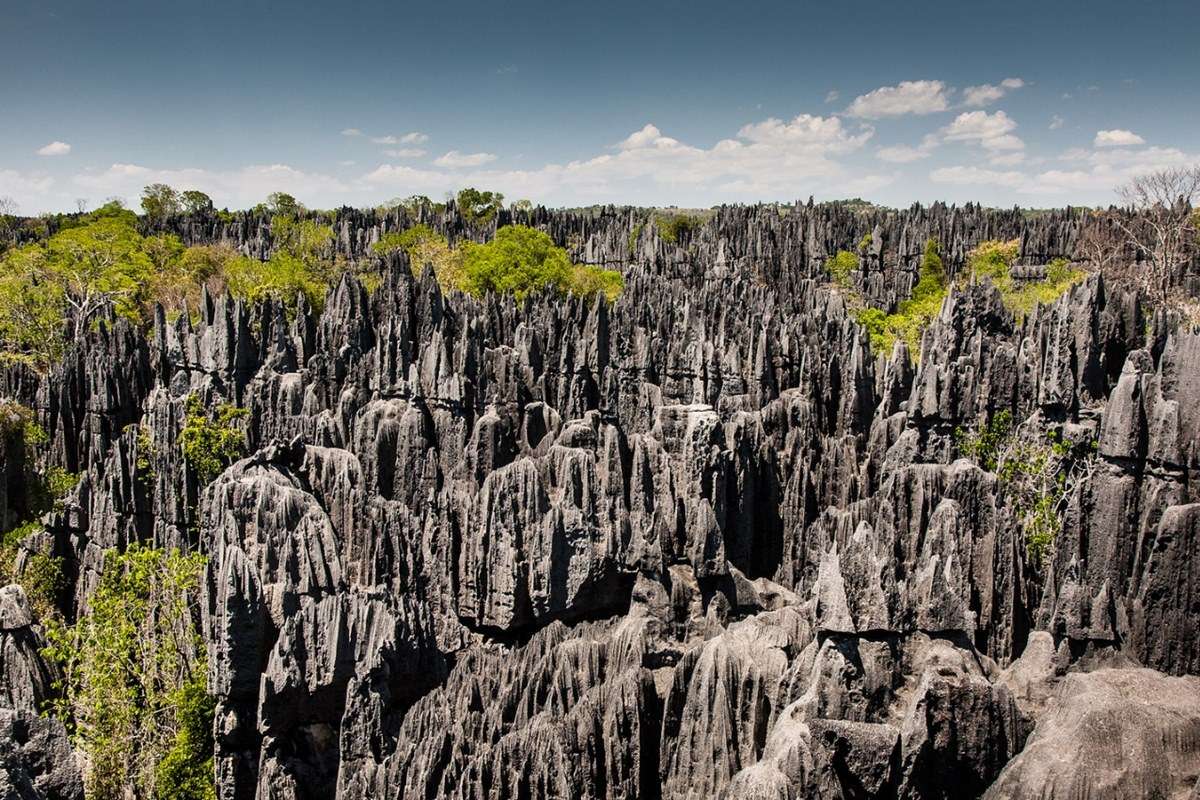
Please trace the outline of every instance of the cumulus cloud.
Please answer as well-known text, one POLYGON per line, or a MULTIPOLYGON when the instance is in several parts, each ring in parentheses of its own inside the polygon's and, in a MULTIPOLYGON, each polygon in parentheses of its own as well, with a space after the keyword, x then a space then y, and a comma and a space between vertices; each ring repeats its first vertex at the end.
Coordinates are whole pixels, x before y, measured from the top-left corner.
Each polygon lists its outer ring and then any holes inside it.
MULTIPOLYGON (((865 192, 893 181, 894 175, 849 176, 836 157, 860 149, 875 134, 870 126, 847 127, 840 118, 800 115, 788 121, 772 118, 743 126, 734 137, 721 140, 709 147, 695 147, 665 134, 653 124, 646 124, 615 144, 608 152, 563 164, 548 164, 533 170, 502 170, 462 164, 463 154, 455 154, 452 171, 383 164, 363 177, 364 184, 430 194, 471 184, 494 187, 512 196, 557 197, 569 196, 587 202, 627 200, 635 191, 640 202, 691 202, 704 203, 775 196, 793 197, 822 185, 841 196, 852 188, 865 192)), ((434 166, 447 166, 441 157, 434 166)))
POLYGON ((988 105, 1004 97, 1010 91, 1021 88, 1026 84, 1019 78, 1006 78, 997 85, 987 84, 967 87, 963 91, 963 100, 966 105, 980 107, 988 105))
POLYGON ((1016 129, 1017 125, 1004 111, 997 111, 990 114, 984 110, 960 113, 949 125, 942 129, 943 138, 947 141, 962 141, 976 143, 989 150, 1017 150, 1024 148, 1024 142, 1010 132, 1016 129))
POLYGON ((943 81, 929 80, 904 81, 895 86, 881 87, 856 98, 844 112, 851 117, 876 118, 898 116, 910 114, 921 115, 947 110, 949 103, 949 93, 943 81))
POLYGON ((1017 150, 1011 152, 994 154, 989 157, 988 163, 994 166, 1015 166, 1025 162, 1025 155, 1023 151, 1017 150))
POLYGON ((1049 126, 1049 130, 1057 130, 1062 128, 1065 122, 1064 118, 1057 114, 1053 114, 1049 126))
POLYGON ((1145 144, 1145 139, 1129 130, 1119 129, 1111 130, 1101 130, 1096 133, 1093 144, 1097 147, 1132 146, 1145 144))
POLYGON ((1058 158, 1062 165, 1039 172, 1001 171, 969 166, 947 167, 932 171, 929 178, 936 183, 966 185, 988 185, 1011 189, 1025 194, 1040 195, 1063 195, 1069 198, 1088 197, 1111 197, 1113 189, 1138 175, 1174 166, 1188 165, 1200 161, 1200 154, 1188 153, 1176 148, 1149 147, 1141 149, 1094 150, 1079 148, 1068 151, 1058 158))
POLYGON ((50 157, 57 156, 62 156, 70 153, 72 148, 70 144, 56 140, 40 148, 36 151, 38 155, 50 157))
POLYGON ((909 163, 929 157, 938 145, 939 141, 935 135, 929 134, 923 138, 921 143, 915 147, 903 144, 880 148, 876 152, 876 157, 881 160, 892 163, 909 163))
POLYGON ((0 186, 3 190, 0 194, 6 195, 10 194, 20 197, 27 197, 33 195, 43 195, 50 191, 55 184, 55 179, 49 176, 25 174, 12 170, 0 169, 0 186))
POLYGON ((837 90, 829 90, 825 96, 824 101, 826 104, 835 102, 839 99, 840 95, 837 90))
POLYGON ((359 137, 363 135, 362 131, 356 128, 346 128, 340 132, 342 136, 353 137, 359 137))
POLYGON ((387 149, 383 151, 385 155, 394 158, 418 158, 425 155, 426 151, 419 148, 400 148, 398 149, 387 149))
POLYGON ((371 137, 371 142, 380 145, 419 144, 426 142, 429 138, 426 134, 414 131, 400 136, 390 135, 371 137))
POLYGON ((986 169, 974 166, 952 166, 935 169, 930 174, 930 180, 936 183, 964 185, 996 185, 1011 188, 1019 188, 1028 178, 1022 173, 1017 171, 999 171, 986 169))
POLYGON ((496 160, 497 156, 493 154, 484 152, 472 153, 462 153, 456 150, 451 150, 435 160, 434 165, 451 168, 476 167, 496 160))
POLYGON ((769 118, 761 122, 743 126, 738 133, 738 137, 754 143, 770 145, 791 150, 802 149, 810 151, 837 154, 846 153, 860 148, 874 133, 873 127, 865 126, 855 135, 847 131, 838 117, 824 117, 802 114, 787 123, 775 118, 769 118))

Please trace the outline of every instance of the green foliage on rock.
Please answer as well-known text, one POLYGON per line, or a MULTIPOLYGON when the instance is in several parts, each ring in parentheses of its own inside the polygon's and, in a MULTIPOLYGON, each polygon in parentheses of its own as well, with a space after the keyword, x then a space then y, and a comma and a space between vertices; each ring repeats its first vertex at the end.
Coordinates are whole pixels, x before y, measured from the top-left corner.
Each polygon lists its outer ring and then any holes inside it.
POLYGON ((47 512, 61 508, 61 501, 78 481, 78 476, 56 466, 38 470, 34 452, 48 442, 46 431, 38 424, 33 410, 12 401, 0 399, 0 458, 19 465, 10 474, 19 474, 25 491, 18 502, 10 505, 9 511, 16 512, 7 519, 0 519, 0 584, 17 583, 23 587, 35 615, 43 621, 57 614, 57 600, 64 586, 62 559, 42 551, 46 544, 37 538, 43 531, 39 518, 47 512), (23 547, 26 551, 22 565, 20 556, 23 547))
POLYGON ((1019 240, 1005 241, 984 241, 968 255, 968 274, 975 280, 987 280, 1000 291, 1002 302, 1018 321, 1031 312, 1040 304, 1050 304, 1087 275, 1083 270, 1074 268, 1066 259, 1058 258, 1046 265, 1046 276, 1040 280, 1020 281, 1012 276, 1012 267, 1020 252, 1019 240))
POLYGON ((85 787, 89 800, 124 800, 128 798, 172 798, 176 800, 206 800, 215 796, 212 755, 213 702, 204 690, 206 669, 204 642, 198 631, 198 588, 205 559, 201 555, 132 546, 126 552, 106 551, 100 583, 89 598, 87 611, 74 626, 54 621, 46 627, 49 645, 43 653, 61 669, 60 696, 51 704, 50 712, 63 720, 89 761, 85 787))
POLYGON ((664 213, 654 216, 654 223, 662 240, 667 243, 676 244, 684 233, 690 234, 700 229, 704 223, 704 219, 697 215, 682 213, 664 213))
POLYGON ((478 296, 491 292, 510 293, 520 299, 531 292, 546 290, 589 297, 599 291, 610 301, 615 300, 624 287, 623 279, 619 271, 572 263, 566 249, 556 246, 547 233, 526 226, 510 225, 499 228, 494 238, 485 244, 465 242, 453 248, 445 238, 424 224, 418 224, 401 232, 388 234, 373 247, 379 255, 401 250, 407 254, 414 274, 420 274, 426 264, 432 265, 440 286, 447 291, 459 290, 478 296))
POLYGON ((193 394, 187 398, 185 407, 186 415, 185 422, 180 434, 180 443, 185 460, 194 472, 202 485, 209 483, 232 463, 245 454, 246 446, 245 436, 235 422, 248 414, 248 410, 229 404, 219 404, 210 412, 206 409, 198 396, 193 394))
POLYGON ((1047 558, 1062 528, 1062 515, 1076 486, 1089 475, 1095 466, 1095 441, 1071 445, 1056 430, 1042 434, 1015 426, 1010 411, 1002 410, 994 415, 988 423, 972 430, 956 429, 958 451, 998 477, 1002 495, 1011 506, 1024 538, 1027 552, 1033 562, 1040 564, 1047 558))
POLYGON ((824 264, 824 268, 834 283, 844 289, 852 287, 851 274, 859 268, 860 262, 856 254, 843 250, 839 250, 836 255, 827 259, 824 264))
POLYGON ((469 242, 463 244, 463 289, 478 296, 490 292, 511 293, 519 299, 534 291, 547 290, 584 296, 600 291, 610 300, 615 299, 623 287, 623 279, 619 272, 585 265, 572 265, 566 250, 555 245, 548 234, 532 228, 514 225, 500 228, 490 242, 481 245, 469 242))
POLYGON ((629 234, 627 245, 627 249, 631 260, 634 259, 644 226, 640 221, 632 227, 629 234))
POLYGON ((899 340, 906 342, 910 356, 914 361, 919 360, 921 339, 924 330, 939 312, 947 291, 946 276, 936 240, 929 239, 918 272, 918 280, 909 299, 901 302, 893 314, 885 314, 878 309, 859 309, 855 315, 857 320, 867 331, 870 338, 872 350, 878 353, 890 353, 895 342, 899 340))

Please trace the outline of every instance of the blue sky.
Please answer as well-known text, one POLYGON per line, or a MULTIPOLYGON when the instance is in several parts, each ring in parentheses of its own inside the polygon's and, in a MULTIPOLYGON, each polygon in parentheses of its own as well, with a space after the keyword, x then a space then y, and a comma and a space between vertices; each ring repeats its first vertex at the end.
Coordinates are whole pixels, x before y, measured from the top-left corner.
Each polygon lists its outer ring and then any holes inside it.
POLYGON ((859 196, 895 207, 936 200, 1030 206, 1108 203, 1114 186, 1139 170, 1200 161, 1200 2, 843 2, 488 2, 424 3, 374 2, 83 2, 0 0, 0 196, 13 197, 22 213, 93 207, 112 195, 136 202, 141 186, 156 181, 207 191, 220 206, 246 207, 275 190, 289 191, 309 206, 366 205, 419 192, 436 198, 467 184, 555 206, 603 202, 689 205, 859 196))

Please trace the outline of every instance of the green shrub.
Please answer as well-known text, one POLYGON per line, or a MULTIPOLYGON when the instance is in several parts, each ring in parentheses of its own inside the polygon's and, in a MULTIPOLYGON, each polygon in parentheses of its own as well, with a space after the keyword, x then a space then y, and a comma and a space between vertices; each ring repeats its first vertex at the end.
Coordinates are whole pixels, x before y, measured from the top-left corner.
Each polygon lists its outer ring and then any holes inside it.
POLYGON ((865 252, 871 245, 873 241, 873 235, 868 231, 859 242, 857 248, 859 252, 865 252))
POLYGON ((629 234, 627 245, 627 249, 631 260, 633 259, 645 224, 639 222, 633 226, 629 234))
POLYGON ((479 296, 491 291, 512 294, 520 299, 532 291, 546 290, 583 295, 602 290, 609 299, 614 299, 624 284, 619 272, 582 265, 573 265, 565 249, 558 247, 546 233, 529 227, 513 225, 500 228, 493 239, 486 244, 464 243, 462 247, 463 254, 464 290, 479 296))
POLYGON ((583 297, 590 297, 598 292, 604 295, 605 299, 610 303, 616 300, 624 289, 624 279, 619 271, 606 269, 588 265, 573 265, 567 287, 569 293, 583 297))
POLYGON ((1040 438, 1014 426, 1011 412, 999 411, 984 427, 974 430, 956 429, 956 439, 960 453, 997 475, 1002 495, 1011 506, 1024 538, 1028 555, 1033 562, 1040 564, 1048 557, 1062 527, 1062 515, 1076 486, 1089 477, 1096 464, 1094 441, 1082 446, 1071 446, 1052 430, 1040 438))
POLYGON ((38 619, 45 621, 58 614, 58 598, 65 585, 62 559, 42 553, 33 553, 27 560, 24 570, 16 579, 25 589, 31 607, 38 619))
POLYGON ((1083 270, 1072 268, 1069 262, 1060 258, 1048 263, 1046 277, 1039 281, 1028 282, 1018 288, 1011 288, 1007 291, 1001 291, 1005 306, 1013 313, 1016 319, 1021 320, 1030 313, 1040 304, 1050 304, 1076 284, 1083 280, 1086 274, 1083 270))
POLYGON ((452 248, 446 238, 424 224, 417 224, 401 232, 387 234, 372 249, 382 255, 400 250, 407 254, 413 274, 419 276, 427 264, 432 266, 438 282, 446 291, 463 290, 465 283, 465 276, 463 264, 464 251, 460 248, 452 248))
POLYGON ((210 800, 215 797, 212 728, 215 709, 215 699, 207 693, 204 673, 195 673, 191 679, 172 692, 169 703, 175 710, 177 726, 174 739, 155 769, 155 792, 158 800, 210 800))
POLYGON ((90 762, 85 789, 89 800, 117 800, 129 797, 195 800, 214 797, 212 761, 212 701, 204 694, 205 646, 197 628, 199 579, 205 562, 202 555, 131 546, 123 555, 114 550, 105 552, 104 570, 84 616, 73 626, 53 621, 47 627, 48 646, 43 653, 60 668, 59 697, 51 702, 49 711, 63 721, 90 762))
POLYGON ((324 275, 314 273, 305 262, 285 252, 276 252, 267 263, 243 256, 232 259, 226 266, 225 278, 227 286, 232 294, 251 303, 257 303, 267 299, 275 299, 283 304, 289 315, 294 315, 298 308, 299 297, 303 296, 311 307, 317 310, 321 310, 328 285, 324 275))
POLYGON ((843 288, 848 288, 852 285, 851 274, 859 269, 860 263, 858 256, 850 251, 839 250, 836 255, 827 259, 824 264, 824 268, 836 285, 843 288))
POLYGON ((980 466, 989 471, 995 471, 997 466, 996 460, 1000 452, 1000 448, 1008 439, 1012 430, 1012 413, 1007 410, 1001 410, 980 430, 972 431, 961 428, 956 429, 956 437, 960 451, 966 456, 976 461, 980 466))
POLYGON ((968 272, 975 280, 990 279, 1003 291, 1011 280, 1009 272, 1011 266, 1020 253, 1020 240, 1001 241, 989 240, 981 243, 968 254, 968 272))
POLYGON ((531 291, 565 287, 569 280, 572 264, 565 250, 556 246, 551 238, 544 232, 523 226, 507 226, 498 230, 493 240, 483 245, 467 242, 463 244, 466 288, 473 294, 482 295, 489 291, 512 293, 519 299, 531 291))
POLYGON ((890 353, 897 339, 906 342, 912 361, 919 361, 921 340, 924 330, 939 312, 947 291, 945 274, 936 239, 928 239, 918 274, 918 279, 910 298, 900 303, 896 312, 885 316, 876 309, 866 309, 856 315, 858 322, 867 329, 873 350, 878 353, 890 353))
POLYGON ((703 226, 704 220, 699 216, 679 213, 681 214, 660 214, 655 216, 654 223, 659 232, 660 237, 664 242, 675 244, 683 233, 692 233, 703 226))
POLYGON ((245 454, 246 446, 245 436, 237 426, 235 421, 248 415, 248 410, 229 404, 219 404, 210 416, 198 396, 193 394, 187 398, 185 423, 180 434, 180 442, 185 460, 195 473, 201 485, 206 485, 218 476, 225 468, 245 454))

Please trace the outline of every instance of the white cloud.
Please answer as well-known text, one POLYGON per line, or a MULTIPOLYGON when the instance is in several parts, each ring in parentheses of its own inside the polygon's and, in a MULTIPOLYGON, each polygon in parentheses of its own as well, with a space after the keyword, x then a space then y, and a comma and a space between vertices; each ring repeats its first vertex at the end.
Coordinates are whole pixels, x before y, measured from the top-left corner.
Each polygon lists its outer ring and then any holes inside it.
POLYGON ((17 196, 43 195, 50 191, 55 184, 54 178, 43 175, 28 175, 12 170, 0 169, 0 185, 3 189, 0 194, 6 196, 10 194, 17 196))
POLYGON ((902 82, 896 86, 882 87, 857 97, 846 110, 847 115, 855 117, 874 118, 915 114, 927 114, 947 110, 949 103, 947 87, 942 81, 921 80, 902 82))
POLYGON ((341 135, 349 137, 359 137, 363 135, 361 130, 354 128, 347 128, 340 131, 341 135))
POLYGON ((837 90, 829 90, 824 99, 825 104, 836 102, 839 99, 840 95, 837 90))
MULTIPOLYGON (((999 171, 970 166, 945 167, 931 172, 930 179, 937 183, 965 185, 987 185, 1013 189, 1023 194, 1042 195, 1059 195, 1072 202, 1080 202, 1079 197, 1112 199, 1113 189, 1135 176, 1167 167, 1191 164, 1200 161, 1200 155, 1187 153, 1175 148, 1148 147, 1143 149, 1093 150, 1078 148, 1067 151, 1059 159, 1066 168, 1054 168, 1031 174, 1014 171, 999 171)), ((993 164, 1006 156, 991 159, 993 164)))
POLYGON ((1017 150, 1001 154, 995 154, 989 157, 988 162, 994 166, 1015 166, 1025 162, 1025 155, 1023 151, 1017 150))
POLYGON ((973 166, 951 166, 933 170, 930 174, 930 180, 936 183, 963 185, 997 185, 1012 188, 1019 187, 1028 180, 1024 174, 1016 171, 998 171, 985 169, 973 166))
POLYGON ((563 164, 549 164, 530 170, 503 170, 467 167, 450 171, 384 164, 362 177, 364 184, 409 192, 436 193, 473 184, 494 187, 511 196, 572 198, 579 202, 622 202, 634 197, 642 203, 709 203, 779 197, 789 198, 823 188, 828 196, 843 196, 852 189, 863 194, 893 181, 894 175, 850 175, 834 157, 860 149, 875 133, 868 125, 848 129, 839 118, 801 115, 787 122, 773 118, 743 126, 735 138, 724 139, 707 148, 690 145, 664 134, 650 123, 621 140, 609 152, 563 164))
POLYGON ((876 157, 881 160, 892 163, 908 163, 928 157, 931 153, 927 150, 917 147, 913 147, 906 145, 896 145, 892 146, 879 148, 876 152, 876 157))
POLYGON ((383 151, 385 155, 394 158, 417 158, 426 154, 425 150, 418 148, 400 148, 398 149, 387 149, 383 151))
POLYGON ((474 153, 461 153, 456 150, 452 150, 433 161, 437 166, 453 168, 468 167, 476 167, 496 160, 497 156, 493 154, 484 152, 474 153))
POLYGON ((1004 111, 997 111, 990 114, 984 110, 960 113, 950 124, 942 129, 941 133, 946 141, 960 141, 976 143, 989 150, 1014 150, 1023 149, 1024 145, 1022 139, 1010 133, 1018 126, 1004 111))
POLYGON ((1062 128, 1065 122, 1064 118, 1057 114, 1053 114, 1049 126, 1049 130, 1057 130, 1062 128))
POLYGON ((868 126, 862 126, 857 134, 852 134, 844 128, 840 119, 836 117, 822 117, 803 114, 786 123, 776 118, 769 118, 763 122, 745 125, 738 131, 738 137, 754 143, 765 144, 793 149, 800 148, 832 153, 846 153, 857 149, 873 136, 874 130, 868 126))
POLYGON ((1117 129, 1112 130, 1101 130, 1096 133, 1093 143, 1095 147, 1134 146, 1145 144, 1145 139, 1129 130, 1117 129))
POLYGON ((985 106, 1002 98, 1010 91, 1021 88, 1026 84, 1019 78, 1008 78, 1001 81, 999 85, 986 84, 968 87, 963 90, 964 103, 968 106, 985 106))
POLYGON ((663 136, 657 127, 648 123, 640 129, 631 134, 616 146, 622 150, 629 150, 652 146, 668 148, 678 144, 677 140, 663 136))
POLYGON ((389 135, 376 137, 372 137, 371 141, 376 144, 385 145, 412 144, 420 144, 426 142, 429 138, 426 134, 414 131, 400 136, 389 135))
POLYGON ((70 144, 56 140, 40 148, 36 151, 38 155, 52 157, 65 155, 70 153, 72 148, 70 144))
POLYGON ((876 157, 881 160, 892 163, 909 163, 929 157, 939 144, 937 137, 932 134, 927 134, 919 145, 915 147, 907 145, 898 145, 880 148, 876 152, 876 157))

